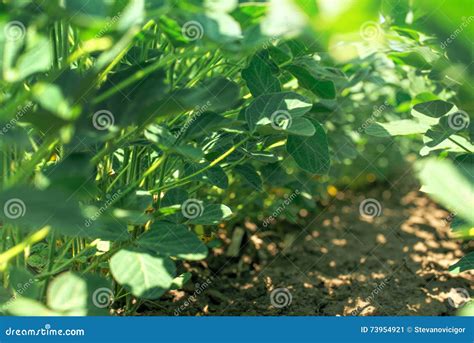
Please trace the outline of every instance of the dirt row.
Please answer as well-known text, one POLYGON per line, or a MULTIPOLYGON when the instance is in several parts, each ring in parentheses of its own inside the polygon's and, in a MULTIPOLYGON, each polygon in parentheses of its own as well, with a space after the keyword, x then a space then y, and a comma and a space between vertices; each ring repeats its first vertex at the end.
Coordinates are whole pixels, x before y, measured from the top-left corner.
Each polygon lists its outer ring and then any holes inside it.
MULTIPOLYGON (((183 266, 195 275, 183 290, 170 291, 159 301, 147 303, 142 309, 142 315, 402 315, 454 315, 458 306, 463 306, 463 293, 471 291, 474 278, 472 273, 467 272, 454 276, 447 271, 448 267, 457 261, 469 247, 450 236, 448 212, 442 209, 424 195, 416 191, 388 191, 380 187, 363 195, 350 193, 338 193, 328 205, 309 218, 305 225, 292 225, 280 223, 266 231, 256 231, 256 225, 250 222, 245 223, 245 237, 238 257, 227 257, 226 246, 214 250, 213 255, 207 261, 183 266), (376 199, 380 205, 380 214, 374 217, 360 215, 359 204, 367 198, 376 199)), ((221 238, 229 243, 229 237, 222 234, 221 238)))

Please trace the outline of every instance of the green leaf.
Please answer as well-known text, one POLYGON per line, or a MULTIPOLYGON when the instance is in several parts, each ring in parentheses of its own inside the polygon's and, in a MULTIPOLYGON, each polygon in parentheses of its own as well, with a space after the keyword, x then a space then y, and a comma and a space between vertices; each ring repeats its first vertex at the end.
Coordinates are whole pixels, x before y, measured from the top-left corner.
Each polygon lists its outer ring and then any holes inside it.
POLYGON ((203 157, 203 153, 201 149, 197 147, 186 145, 177 144, 177 137, 172 134, 169 130, 163 127, 154 124, 149 126, 148 126, 144 133, 145 138, 151 142, 155 143, 159 149, 163 151, 172 152, 193 160, 198 161, 203 157))
POLYGON ((179 136, 183 135, 182 136, 187 139, 193 139, 200 136, 209 136, 219 128, 230 127, 232 126, 233 121, 216 113, 212 112, 202 112, 202 113, 198 110, 197 114, 193 112, 186 123, 180 129, 179 136))
MULTIPOLYGON (((450 140, 445 140, 437 145, 432 147, 424 146, 420 151, 420 156, 426 156, 431 152, 440 150, 452 152, 465 152, 465 149, 461 147, 457 144, 450 140)), ((461 136, 457 135, 452 135, 450 139, 454 140, 471 151, 474 151, 474 145, 469 142, 468 140, 461 136)), ((425 136, 423 138, 423 143, 427 144, 432 141, 432 138, 425 136)))
MULTIPOLYGON (((53 60, 52 51, 53 51, 50 39, 33 31, 29 31, 26 36, 27 40, 25 49, 15 62, 14 67, 10 69, 5 66, 4 77, 8 82, 17 82, 35 73, 47 71, 51 66, 53 60)), ((5 49, 7 54, 10 52, 6 51, 12 48, 11 42, 7 42, 5 49)))
POLYGON ((449 160, 445 160, 427 159, 429 160, 417 162, 418 174, 420 179, 424 187, 428 189, 429 195, 452 211, 456 213, 471 224, 474 224, 474 211, 471 209, 474 202, 474 185, 464 171, 449 160))
POLYGON ((47 83, 42 82, 38 82, 33 86, 32 91, 34 97, 37 102, 45 109, 61 118, 65 120, 73 120, 77 118, 80 112, 77 108, 73 108, 65 97, 61 89, 58 85, 47 83))
POLYGON ((426 137, 430 139, 425 140, 425 144, 429 147, 433 147, 439 144, 454 134, 463 130, 466 129, 469 124, 469 118, 468 114, 464 112, 458 111, 447 115, 440 118, 438 124, 434 125, 431 129, 426 132, 426 137))
POLYGON ((136 296, 147 299, 157 299, 167 290, 172 286, 175 273, 175 264, 167 257, 160 257, 142 249, 122 249, 113 255, 109 263, 111 272, 115 280, 136 296))
POLYGON ((319 175, 327 174, 329 172, 330 162, 328 144, 326 134, 322 126, 317 121, 312 121, 316 131, 314 135, 310 137, 304 137, 289 135, 286 145, 287 152, 292 156, 299 167, 308 172, 319 175))
MULTIPOLYGON (((226 189, 228 186, 228 179, 227 175, 221 166, 215 165, 204 172, 194 176, 192 179, 202 181, 222 189, 226 189)), ((191 163, 186 164, 185 169, 185 176, 193 174, 206 167, 210 165, 207 161, 199 164, 191 163)))
POLYGON ((262 180, 260 176, 252 165, 248 163, 244 164, 235 166, 234 171, 243 176, 246 181, 257 190, 262 190, 262 180))
POLYGON ((199 260, 205 258, 207 255, 207 248, 199 239, 199 238, 184 225, 161 221, 154 223, 149 230, 140 237, 137 242, 139 246, 157 254, 176 257, 188 260, 199 260))
POLYGON ((65 315, 75 316, 98 315, 103 315, 107 314, 106 308, 111 302, 112 292, 110 282, 97 275, 88 274, 90 275, 81 276, 72 272, 66 272, 56 277, 49 285, 47 295, 47 303, 50 308, 65 315), (109 297, 104 305, 103 299, 98 298, 99 292, 106 294, 109 297))
POLYGON ((10 267, 10 283, 17 294, 28 298, 35 299, 39 297, 41 288, 43 282, 39 282, 38 280, 35 280, 34 276, 26 269, 14 266, 10 267))
POLYGON ((474 252, 471 252, 461 258, 458 262, 453 265, 449 267, 449 271, 454 274, 458 274, 465 271, 474 269, 474 252))
POLYGON ((294 92, 282 92, 280 93, 265 94, 256 98, 245 111, 245 117, 251 131, 254 131, 258 125, 268 125, 272 123, 272 120, 276 122, 279 116, 292 121, 295 117, 301 117, 311 109, 312 103, 306 98, 294 92))
POLYGON ((441 117, 448 113, 453 109, 454 105, 451 103, 440 100, 434 100, 414 105, 411 113, 414 117, 418 118, 421 122, 425 124, 434 125, 438 123, 440 117, 441 117))
POLYGON ((170 289, 180 289, 191 279, 192 275, 192 273, 188 272, 186 272, 182 274, 173 279, 172 285, 171 285, 170 289))
POLYGON ((309 119, 302 117, 294 117, 288 124, 288 126, 283 128, 283 130, 289 134, 303 136, 312 136, 316 133, 314 127, 309 119))
POLYGON ((44 317, 53 316, 60 316, 64 314, 56 311, 51 310, 41 303, 35 300, 23 297, 19 297, 15 298, 16 299, 8 304, 6 309, 10 315, 19 316, 40 316, 44 317))
POLYGON ((213 41, 221 45, 221 48, 233 50, 234 46, 232 44, 241 38, 242 34, 239 23, 230 15, 224 12, 208 12, 205 14, 200 14, 194 17, 196 22, 200 23, 203 38, 213 41))
POLYGON ((0 217, 6 223, 14 224, 23 229, 34 230, 49 224, 54 229, 64 234, 76 236, 82 232, 77 227, 83 227, 85 219, 82 215, 77 200, 69 194, 57 189, 53 189, 42 191, 33 189, 29 187, 16 187, 0 193, 0 204, 5 211, 0 211, 0 217))
POLYGON ((80 226, 77 226, 77 236, 82 237, 86 237, 94 239, 99 238, 103 240, 118 241, 125 241, 129 239, 130 235, 128 231, 128 222, 143 224, 151 218, 143 212, 114 208, 108 207, 105 202, 102 206, 92 206, 94 205, 83 206, 83 213, 85 218, 80 226))
POLYGON ((176 141, 176 137, 168 131, 169 130, 161 126, 154 124, 148 126, 144 132, 145 138, 151 142, 157 144, 158 147, 163 150, 168 150, 173 147, 176 141))
POLYGON ((161 205, 165 207, 166 207, 183 203, 183 202, 189 198, 188 193, 184 188, 173 188, 166 192, 165 195, 162 200, 161 205))
POLYGON ((228 219, 232 214, 231 209, 225 205, 221 204, 209 204, 204 206, 201 214, 195 218, 190 219, 189 221, 191 224, 212 225, 217 225, 222 221, 228 219))
POLYGON ((203 176, 203 180, 206 181, 215 186, 222 189, 227 189, 229 184, 228 178, 227 175, 222 167, 221 167, 217 165, 212 167, 205 171, 203 176))
POLYGON ((247 86, 254 98, 263 94, 279 92, 281 91, 281 87, 278 78, 273 75, 271 66, 269 65, 269 61, 266 54, 262 52, 253 56, 247 68, 242 70, 242 77, 246 82, 247 86))
POLYGON ((365 130, 365 132, 370 135, 378 137, 386 137, 424 133, 431 127, 425 124, 419 123, 418 121, 406 119, 407 120, 403 120, 393 121, 385 123, 381 123, 377 122, 369 126, 365 130))
MULTIPOLYGON (((238 102, 240 95, 240 88, 236 83, 222 77, 217 77, 203 81, 195 87, 189 88, 182 88, 170 93, 166 93, 166 87, 163 83, 163 76, 164 72, 160 70, 159 73, 152 73, 146 80, 137 86, 133 84, 127 94, 135 99, 134 100, 125 102, 121 93, 108 99, 107 104, 109 110, 113 112, 116 117, 115 123, 120 122, 123 126, 133 123, 151 123, 156 118, 173 116, 206 106, 206 111, 222 112, 234 107, 238 102)), ((121 77, 125 79, 131 75, 127 73, 123 73, 121 77)), ((141 66, 137 66, 135 75, 140 73, 141 66)), ((108 89, 114 88, 114 83, 110 82, 108 89)))
POLYGON ((432 64, 427 59, 424 55, 417 51, 406 51, 402 52, 397 52, 389 53, 387 56, 392 59, 396 63, 404 65, 409 65, 423 70, 432 69, 432 64))
POLYGON ((316 77, 309 71, 303 67, 296 65, 290 65, 285 68, 292 74, 296 77, 300 86, 309 90, 314 94, 324 99, 334 99, 336 96, 336 91, 335 86, 333 81, 329 80, 319 79, 316 77))

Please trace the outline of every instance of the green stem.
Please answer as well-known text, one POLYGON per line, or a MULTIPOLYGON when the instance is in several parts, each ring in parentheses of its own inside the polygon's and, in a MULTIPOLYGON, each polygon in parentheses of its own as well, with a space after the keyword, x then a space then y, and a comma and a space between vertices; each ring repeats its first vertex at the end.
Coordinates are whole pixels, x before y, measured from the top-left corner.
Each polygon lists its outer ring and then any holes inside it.
POLYGON ((52 152, 59 141, 59 139, 55 137, 51 136, 46 139, 40 147, 33 155, 30 160, 23 164, 19 170, 8 179, 5 185, 5 188, 10 188, 18 183, 23 182, 27 180, 29 175, 34 172, 36 166, 42 159, 47 157, 52 152))
MULTIPOLYGON (((123 89, 134 83, 139 81, 146 76, 159 69, 168 65, 178 57, 174 55, 168 55, 155 63, 148 66, 142 69, 126 79, 116 85, 107 91, 103 93, 97 97, 92 101, 93 104, 97 104, 102 102, 123 89)), ((179 58, 182 59, 187 57, 193 55, 190 51, 186 53, 180 54, 179 58)))
POLYGON ((164 189, 168 189, 177 186, 181 185, 181 183, 189 181, 196 176, 208 170, 223 160, 238 148, 250 139, 250 137, 246 137, 245 139, 234 145, 224 153, 211 162, 210 164, 203 168, 181 179, 167 185, 165 185, 161 188, 159 187, 151 191, 156 192, 164 189))
POLYGON ((471 151, 466 147, 464 146, 460 143, 453 139, 454 138, 449 137, 448 139, 460 147, 464 150, 469 153, 472 153, 472 151, 471 151))

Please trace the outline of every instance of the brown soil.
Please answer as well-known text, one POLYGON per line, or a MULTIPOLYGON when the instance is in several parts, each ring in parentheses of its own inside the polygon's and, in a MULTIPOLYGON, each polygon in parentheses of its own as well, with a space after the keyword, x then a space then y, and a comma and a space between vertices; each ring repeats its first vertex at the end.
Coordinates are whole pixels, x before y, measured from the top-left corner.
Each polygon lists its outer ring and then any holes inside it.
POLYGON ((214 255, 205 262, 184 266, 199 276, 182 290, 169 292, 159 301, 146 304, 149 309, 144 311, 144 315, 363 315, 454 315, 456 310, 448 300, 449 291, 454 288, 471 289, 474 273, 465 272, 457 276, 452 275, 446 270, 461 257, 468 246, 451 238, 448 222, 449 213, 442 209, 421 193, 412 191, 395 194, 390 191, 378 189, 364 196, 350 193, 338 193, 331 203, 303 227, 283 224, 271 231, 260 232, 250 223, 246 224, 246 241, 242 242, 243 254, 236 258, 226 257, 226 248, 215 249, 214 255), (376 198, 382 205, 383 211, 380 216, 373 218, 362 218, 359 213, 359 204, 366 198, 376 198), (274 299, 274 307, 271 300, 272 291, 278 288, 286 288, 287 292, 274 299), (280 308, 278 302, 288 302, 289 293, 292 303, 280 308), (211 282, 205 282, 211 276, 211 282))

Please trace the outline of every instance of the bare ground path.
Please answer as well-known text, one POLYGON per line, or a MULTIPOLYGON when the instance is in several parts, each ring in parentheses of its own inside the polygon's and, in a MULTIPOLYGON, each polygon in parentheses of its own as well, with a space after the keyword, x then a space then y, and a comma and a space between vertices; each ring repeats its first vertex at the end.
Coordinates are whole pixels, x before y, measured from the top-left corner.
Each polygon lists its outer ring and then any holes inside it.
POLYGON ((453 288, 469 290, 474 279, 473 273, 465 272, 455 277, 446 270, 459 259, 467 248, 466 244, 451 238, 448 222, 449 213, 442 209, 424 195, 415 191, 399 191, 395 193, 379 188, 363 195, 340 192, 326 209, 312 218, 313 223, 304 228, 281 224, 273 231, 258 232, 248 224, 247 246, 243 255, 236 259, 225 257, 225 249, 220 250, 203 265, 193 264, 185 267, 201 276, 189 283, 185 290, 169 292, 162 300, 151 305, 143 314, 152 315, 393 315, 453 315, 456 310, 448 300, 450 292, 453 288), (382 214, 374 218, 363 218, 359 212, 359 204, 366 198, 378 199, 382 206, 382 214), (204 282, 210 276, 214 276, 210 282, 204 282))

